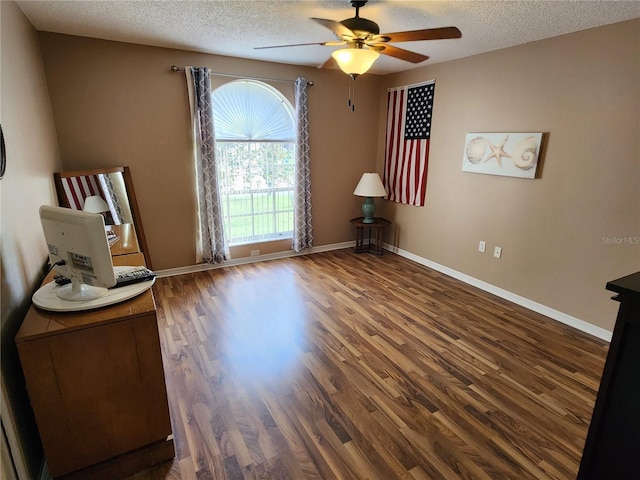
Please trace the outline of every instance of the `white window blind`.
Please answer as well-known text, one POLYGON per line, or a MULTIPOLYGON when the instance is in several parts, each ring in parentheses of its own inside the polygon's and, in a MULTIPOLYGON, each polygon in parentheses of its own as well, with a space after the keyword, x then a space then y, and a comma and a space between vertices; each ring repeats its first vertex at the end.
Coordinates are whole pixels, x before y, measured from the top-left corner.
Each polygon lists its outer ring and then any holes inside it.
POLYGON ((262 82, 247 80, 240 80, 228 83, 213 91, 214 124, 216 140, 263 141, 294 141, 295 135, 293 108, 287 100, 278 90, 262 82))

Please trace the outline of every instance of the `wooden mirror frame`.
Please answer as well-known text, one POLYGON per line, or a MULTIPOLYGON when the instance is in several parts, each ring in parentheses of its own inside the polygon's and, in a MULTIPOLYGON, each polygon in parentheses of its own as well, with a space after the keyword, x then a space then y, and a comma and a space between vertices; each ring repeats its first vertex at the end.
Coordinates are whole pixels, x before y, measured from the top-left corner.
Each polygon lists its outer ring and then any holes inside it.
POLYGON ((67 178, 101 174, 122 173, 125 186, 131 210, 132 217, 139 247, 144 257, 147 268, 152 269, 152 265, 140 214, 130 172, 129 167, 112 167, 106 168, 86 170, 58 172, 54 172, 54 181, 58 198, 59 205, 63 207, 72 208, 65 193, 63 186, 62 178, 67 178))

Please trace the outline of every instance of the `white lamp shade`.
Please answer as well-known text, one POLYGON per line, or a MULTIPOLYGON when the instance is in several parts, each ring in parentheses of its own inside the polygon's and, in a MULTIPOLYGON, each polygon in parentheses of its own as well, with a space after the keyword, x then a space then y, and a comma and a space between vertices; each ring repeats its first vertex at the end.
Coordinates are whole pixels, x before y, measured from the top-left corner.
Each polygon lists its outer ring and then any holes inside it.
POLYGON ((90 213, 100 213, 105 212, 110 210, 106 202, 99 196, 90 196, 85 199, 83 210, 90 213))
POLYGON ((332 52, 332 56, 336 61, 344 73, 351 75, 361 75, 368 71, 379 56, 378 51, 362 48, 346 48, 332 52))
POLYGON ((353 194, 357 196, 368 197, 384 197, 387 195, 386 191, 378 174, 376 173, 364 173, 354 191, 353 194))

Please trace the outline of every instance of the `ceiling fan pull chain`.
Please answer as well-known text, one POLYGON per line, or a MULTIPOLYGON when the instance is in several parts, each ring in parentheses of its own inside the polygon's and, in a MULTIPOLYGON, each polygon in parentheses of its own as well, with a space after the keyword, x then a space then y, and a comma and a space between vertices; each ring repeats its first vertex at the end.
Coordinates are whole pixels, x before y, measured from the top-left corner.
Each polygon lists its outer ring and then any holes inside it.
POLYGON ((349 75, 350 80, 349 81, 349 93, 348 106, 353 113, 355 110, 355 82, 356 76, 354 75, 349 75))

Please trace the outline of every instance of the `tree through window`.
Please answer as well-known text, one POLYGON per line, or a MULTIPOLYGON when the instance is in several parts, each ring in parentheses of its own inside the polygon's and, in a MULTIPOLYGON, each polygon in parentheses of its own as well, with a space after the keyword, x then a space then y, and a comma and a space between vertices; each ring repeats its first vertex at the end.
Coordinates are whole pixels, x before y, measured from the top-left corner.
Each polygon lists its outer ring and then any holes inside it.
POLYGON ((230 245, 288 238, 292 238, 295 147, 295 128, 293 107, 279 91, 264 83, 252 80, 238 80, 226 84, 212 91, 217 161, 225 234, 230 245))

